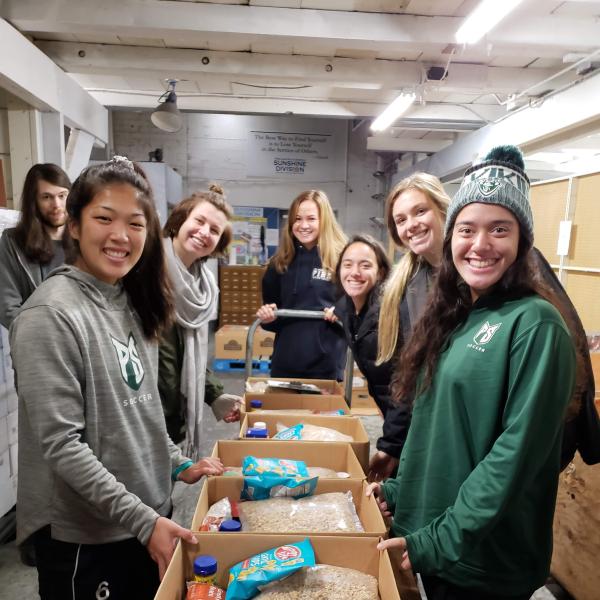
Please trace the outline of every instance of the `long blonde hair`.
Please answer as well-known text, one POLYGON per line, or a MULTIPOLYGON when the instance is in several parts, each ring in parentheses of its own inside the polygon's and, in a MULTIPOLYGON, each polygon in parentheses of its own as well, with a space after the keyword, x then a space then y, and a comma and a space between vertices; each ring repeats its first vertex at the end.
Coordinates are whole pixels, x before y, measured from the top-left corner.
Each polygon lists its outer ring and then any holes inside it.
POLYGON ((440 213, 440 217, 444 220, 450 200, 439 179, 435 176, 427 173, 417 172, 399 182, 390 192, 386 200, 385 211, 385 218, 389 234, 398 248, 405 249, 405 253, 393 269, 383 288, 378 327, 378 348, 376 364, 379 365, 392 359, 396 352, 400 336, 400 313, 399 308, 407 286, 422 259, 405 247, 398 235, 393 214, 393 208, 396 201, 403 192, 412 189, 420 191, 429 197, 440 213))
POLYGON ((295 254, 294 237, 292 230, 300 204, 310 199, 316 203, 319 213, 319 226, 318 249, 321 260, 322 267, 333 274, 340 253, 346 242, 346 237, 336 219, 326 194, 320 190, 309 190, 301 193, 294 199, 289 209, 287 226, 283 232, 281 243, 277 251, 271 260, 277 272, 282 273, 286 270, 294 258, 295 254))

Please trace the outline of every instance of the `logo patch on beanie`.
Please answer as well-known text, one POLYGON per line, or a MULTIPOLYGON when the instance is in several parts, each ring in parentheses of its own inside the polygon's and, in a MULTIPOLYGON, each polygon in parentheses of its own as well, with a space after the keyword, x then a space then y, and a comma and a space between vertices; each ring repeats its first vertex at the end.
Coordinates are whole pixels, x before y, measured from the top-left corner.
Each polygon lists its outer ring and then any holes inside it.
POLYGON ((492 195, 501 187, 503 183, 502 179, 492 178, 484 179, 477 181, 477 187, 482 196, 487 197, 492 195))

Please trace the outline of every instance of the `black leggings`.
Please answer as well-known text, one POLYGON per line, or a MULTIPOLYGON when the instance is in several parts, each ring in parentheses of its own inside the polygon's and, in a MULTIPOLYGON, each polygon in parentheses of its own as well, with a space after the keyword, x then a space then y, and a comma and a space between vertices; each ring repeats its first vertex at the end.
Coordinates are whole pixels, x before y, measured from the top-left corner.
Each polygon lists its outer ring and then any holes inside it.
POLYGON ((421 580, 427 595, 427 600, 530 600, 531 596, 535 590, 526 595, 512 596, 489 594, 485 592, 467 589, 456 586, 437 577, 421 575, 421 580))
POLYGON ((78 544, 59 541, 51 538, 49 525, 36 532, 33 536, 38 574, 39 593, 42 600, 139 600, 152 600, 159 585, 158 568, 145 547, 135 538, 104 544, 78 544))

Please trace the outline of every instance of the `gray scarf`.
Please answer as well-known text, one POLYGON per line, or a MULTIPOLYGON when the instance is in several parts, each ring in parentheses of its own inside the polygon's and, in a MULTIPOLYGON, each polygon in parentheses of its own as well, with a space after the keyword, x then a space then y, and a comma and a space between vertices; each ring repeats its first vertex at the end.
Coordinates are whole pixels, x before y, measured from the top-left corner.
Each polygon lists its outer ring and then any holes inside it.
POLYGON ((199 459, 200 437, 204 402, 208 344, 208 322, 216 318, 219 291, 213 275, 208 268, 205 261, 194 261, 189 271, 175 253, 171 238, 164 238, 164 245, 167 267, 174 290, 176 322, 183 329, 184 345, 184 355, 181 376, 181 392, 187 399, 185 454, 195 460, 199 459))

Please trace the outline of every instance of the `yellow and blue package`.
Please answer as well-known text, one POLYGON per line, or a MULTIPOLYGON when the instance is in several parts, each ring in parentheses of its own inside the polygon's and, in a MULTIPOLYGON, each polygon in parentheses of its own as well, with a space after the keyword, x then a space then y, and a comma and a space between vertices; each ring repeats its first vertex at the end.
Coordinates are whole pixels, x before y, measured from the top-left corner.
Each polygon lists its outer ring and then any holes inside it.
POLYGON ((311 567, 315 565, 314 551, 309 539, 305 537, 303 541, 273 548, 249 558, 233 566, 230 570, 228 587, 226 593, 226 600, 248 600, 255 597, 259 592, 261 587, 271 582, 282 579, 304 567, 311 567))
POLYGON ((260 458, 252 456, 247 456, 243 459, 242 466, 242 474, 245 476, 252 476, 273 475, 282 477, 287 476, 297 476, 308 477, 309 474, 305 462, 287 459, 267 458, 260 458))

